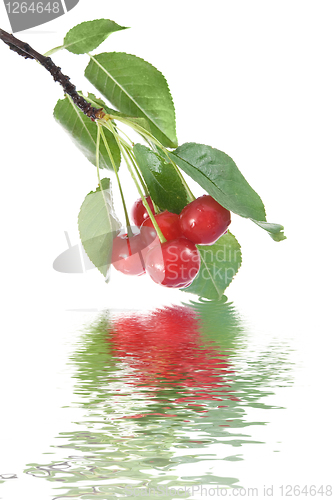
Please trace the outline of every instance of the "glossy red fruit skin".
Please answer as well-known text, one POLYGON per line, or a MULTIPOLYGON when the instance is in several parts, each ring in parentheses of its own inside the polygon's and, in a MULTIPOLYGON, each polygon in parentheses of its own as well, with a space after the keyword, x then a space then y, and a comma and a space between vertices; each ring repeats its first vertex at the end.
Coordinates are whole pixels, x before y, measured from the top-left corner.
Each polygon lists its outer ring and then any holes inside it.
POLYGON ((148 275, 157 283, 167 287, 176 288, 180 288, 188 286, 194 279, 198 273, 200 268, 200 255, 194 243, 182 237, 154 246, 147 254, 145 260, 145 267, 148 275))
MULTIPOLYGON (((156 215, 155 218, 158 225, 167 241, 173 240, 177 238, 182 237, 181 229, 179 223, 179 215, 168 211, 164 211, 156 215)), ((143 223, 141 227, 147 227, 152 228, 153 233, 151 234, 156 234, 153 224, 150 218, 147 218, 143 223)))
POLYGON ((231 221, 231 215, 229 211, 223 207, 213 198, 209 195, 204 195, 189 203, 181 212, 179 218, 181 231, 184 237, 197 244, 211 245, 217 241, 226 231, 231 221))
POLYGON ((144 257, 147 252, 145 252, 145 245, 142 240, 141 234, 135 234, 129 238, 127 234, 122 234, 113 239, 113 244, 111 262, 115 269, 127 275, 140 275, 145 274, 144 257))
POLYGON ((160 243, 158 236, 150 231, 150 228, 144 228, 144 230, 140 230, 140 232, 134 234, 130 237, 126 234, 119 234, 114 238, 112 251, 111 262, 116 269, 124 274, 133 275, 140 275, 145 273, 145 258, 149 250, 160 243))
MULTIPOLYGON (((131 217, 133 221, 136 226, 140 227, 146 218, 149 218, 149 215, 143 203, 141 198, 139 198, 134 204, 131 211, 131 217)), ((145 198, 153 214, 155 214, 153 203, 150 196, 146 196, 145 198)))

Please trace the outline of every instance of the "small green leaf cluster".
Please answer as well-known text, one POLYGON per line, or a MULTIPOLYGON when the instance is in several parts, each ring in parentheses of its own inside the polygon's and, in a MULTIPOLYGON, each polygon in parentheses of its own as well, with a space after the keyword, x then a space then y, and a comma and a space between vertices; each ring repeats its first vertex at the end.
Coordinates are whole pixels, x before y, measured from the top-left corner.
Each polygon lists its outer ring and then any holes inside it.
MULTIPOLYGON (((282 225, 267 222, 264 205, 260 197, 249 184, 231 158, 223 152, 204 144, 188 143, 178 146, 174 104, 166 79, 154 66, 137 56, 121 52, 105 52, 95 55, 91 54, 110 34, 126 29, 113 21, 102 19, 78 24, 66 34, 63 45, 52 50, 48 54, 64 48, 74 54, 88 54, 89 62, 85 71, 85 76, 103 98, 97 98, 94 94, 82 95, 90 104, 105 111, 105 117, 94 122, 80 111, 68 96, 59 100, 55 107, 54 116, 88 160, 97 167, 99 187, 87 195, 80 210, 78 222, 81 239, 87 255, 104 276, 108 276, 113 240, 120 228, 120 222, 114 213, 110 178, 100 180, 99 169, 113 170, 121 193, 127 226, 130 226, 123 189, 118 175, 122 158, 132 177, 145 204, 145 196, 150 196, 158 212, 166 210, 178 214, 194 198, 183 176, 182 171, 197 183, 222 206, 233 213, 250 220, 263 229, 277 242, 285 239, 282 225), (146 144, 134 143, 121 129, 122 124, 131 128, 146 144)), ((220 298, 241 265, 240 245, 229 231, 212 246, 198 246, 201 257, 201 271, 192 283, 184 291, 211 299, 220 298)), ((154 215, 148 210, 152 223, 156 227, 154 215)))

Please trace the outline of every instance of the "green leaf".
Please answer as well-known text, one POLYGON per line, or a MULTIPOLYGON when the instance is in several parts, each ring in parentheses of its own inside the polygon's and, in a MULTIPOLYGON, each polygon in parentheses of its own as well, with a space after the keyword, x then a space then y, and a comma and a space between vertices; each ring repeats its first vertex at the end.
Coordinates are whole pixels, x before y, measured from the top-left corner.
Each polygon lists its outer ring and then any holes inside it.
POLYGON ((100 20, 87 21, 73 27, 65 36, 63 48, 75 54, 81 54, 89 52, 97 48, 111 33, 126 29, 128 28, 120 26, 113 21, 106 19, 98 19, 100 20))
MULTIPOLYGON (((54 116, 56 120, 70 135, 75 144, 92 164, 96 166, 96 153, 97 127, 95 123, 77 108, 70 97, 66 96, 65 98, 58 101, 54 110, 54 116)), ((108 129, 104 129, 106 138, 117 169, 119 168, 121 161, 121 156, 119 148, 112 133, 108 129)), ((114 171, 113 166, 106 149, 101 140, 100 147, 100 167, 114 171)))
POLYGON ((266 218, 265 209, 262 200, 245 179, 232 159, 224 153, 207 145, 192 143, 186 143, 175 150, 169 155, 181 169, 193 179, 225 208, 245 218, 249 218, 259 226, 267 231, 275 241, 280 241, 286 238, 282 232, 283 226, 266 222, 266 218))
POLYGON ((85 71, 85 75, 88 79, 102 94, 107 100, 121 112, 134 117, 145 118, 149 125, 152 133, 165 147, 177 147, 174 104, 165 78, 155 67, 138 57, 124 53, 112 52, 114 53, 103 53, 92 57, 85 71))
POLYGON ((267 231, 274 241, 278 242, 283 240, 287 238, 286 237, 283 232, 284 228, 283 226, 278 224, 259 221, 252 219, 255 224, 264 229, 267 231))
POLYGON ((175 150, 170 156, 177 164, 184 171, 199 184, 225 208, 241 216, 258 220, 265 220, 265 211, 263 203, 257 193, 253 190, 239 170, 233 160, 229 156, 222 152, 209 146, 193 143, 186 143, 175 150))
POLYGON ((161 156, 142 145, 136 144, 133 149, 137 162, 139 168, 142 174, 149 191, 151 197, 155 204, 162 210, 167 210, 173 213, 180 213, 183 208, 191 201, 188 197, 187 193, 180 176, 178 172, 172 164, 165 161, 161 156))
POLYGON ((201 266, 198 274, 189 287, 180 290, 185 292, 192 293, 205 298, 214 300, 223 298, 225 290, 237 273, 242 261, 240 246, 235 237, 229 231, 211 246, 201 245, 197 246, 201 256, 201 266))
POLYGON ((95 191, 90 192, 86 197, 80 209, 78 220, 79 231, 82 244, 90 260, 99 270, 105 277, 107 277, 111 262, 111 256, 113 239, 116 235, 121 226, 121 224, 114 213, 110 178, 105 178, 101 180, 102 192, 99 186, 95 191))

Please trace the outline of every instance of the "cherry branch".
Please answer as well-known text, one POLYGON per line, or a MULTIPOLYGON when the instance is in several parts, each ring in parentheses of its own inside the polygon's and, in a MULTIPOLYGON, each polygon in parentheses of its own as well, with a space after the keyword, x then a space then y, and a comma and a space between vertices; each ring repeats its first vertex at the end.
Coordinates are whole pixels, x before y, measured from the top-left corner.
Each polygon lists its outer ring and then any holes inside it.
POLYGON ((87 116, 93 121, 103 118, 105 115, 102 108, 98 109, 94 107, 81 96, 77 93, 75 85, 70 82, 70 78, 62 73, 60 67, 56 66, 50 57, 44 56, 36 51, 28 44, 18 39, 0 28, 0 39, 18 54, 26 59, 33 59, 39 62, 53 77, 56 82, 60 83, 64 91, 64 93, 69 95, 72 99, 75 105, 87 116))

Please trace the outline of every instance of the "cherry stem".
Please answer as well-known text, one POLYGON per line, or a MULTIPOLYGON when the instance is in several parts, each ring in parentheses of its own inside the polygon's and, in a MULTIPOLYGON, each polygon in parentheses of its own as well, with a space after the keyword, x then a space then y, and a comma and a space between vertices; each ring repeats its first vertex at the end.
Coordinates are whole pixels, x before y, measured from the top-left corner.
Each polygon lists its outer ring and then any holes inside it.
POLYGON ((112 155, 107 141, 103 130, 98 122, 98 129, 99 129, 105 146, 109 157, 112 164, 113 168, 116 178, 122 201, 125 218, 128 234, 130 238, 133 234, 131 227, 127 209, 123 192, 120 180, 114 159, 112 155))
POLYGON ((100 145, 100 141, 101 131, 99 126, 98 125, 97 132, 96 151, 96 161, 97 173, 98 181, 100 188, 101 192, 103 191, 99 172, 99 159, 100 145))
POLYGON ((145 194, 145 197, 149 195, 148 189, 136 164, 133 152, 130 146, 125 141, 120 138, 122 144, 125 149, 132 164, 139 179, 145 194))
POLYGON ((156 221, 156 220, 146 199, 144 193, 143 193, 134 173, 129 161, 127 159, 127 155, 131 158, 128 151, 127 150, 122 144, 121 146, 121 150, 123 151, 123 155, 128 167, 131 176, 135 183, 143 204, 146 209, 149 216, 152 222, 154 228, 158 235, 160 242, 163 243, 167 241, 162 232, 156 221))
POLYGON ((193 201, 197 198, 193 195, 193 194, 179 169, 175 163, 171 160, 172 164, 173 165, 181 180, 192 202, 193 201))
POLYGON ((128 145, 124 146, 124 139, 122 142, 120 139, 115 126, 110 120, 106 121, 101 121, 102 124, 112 132, 121 152, 124 159, 127 165, 128 170, 136 186, 138 192, 142 200, 142 202, 147 211, 156 232, 157 232, 160 242, 163 243, 167 241, 156 221, 154 216, 144 195, 137 179, 133 168, 129 159, 133 161, 129 153, 130 146, 128 145))
POLYGON ((99 124, 97 122, 97 132, 96 153, 96 160, 97 174, 100 190, 102 194, 105 206, 107 210, 110 227, 112 228, 112 223, 110 218, 110 214, 108 209, 108 205, 105 196, 100 177, 99 168, 99 162, 100 146, 101 128, 99 124))
MULTIPOLYGON (((150 148, 159 155, 159 147, 167 157, 179 176, 187 192, 189 197, 192 201, 196 199, 189 187, 176 163, 169 157, 169 151, 148 131, 139 125, 134 123, 126 118, 111 114, 105 114, 104 120, 116 120, 121 122, 128 126, 139 134, 147 143, 150 148)), ((119 137, 129 154, 131 161, 147 197, 149 195, 146 184, 145 184, 134 160, 132 149, 131 145, 123 139, 119 137)), ((115 128, 127 138, 129 142, 133 143, 127 134, 114 124, 115 128)), ((86 100, 96 106, 98 104, 91 99, 85 96, 86 100)), ((82 93, 78 92, 80 96, 84 97, 82 93)), ((153 204, 155 209, 157 208, 153 202, 153 204)))
POLYGON ((159 154, 159 147, 167 157, 170 162, 178 174, 187 192, 190 199, 193 201, 197 198, 193 194, 175 162, 169 157, 169 151, 149 132, 145 129, 139 125, 125 119, 127 118, 110 115, 110 118, 120 121, 131 128, 139 134, 148 144, 152 150, 159 154))

